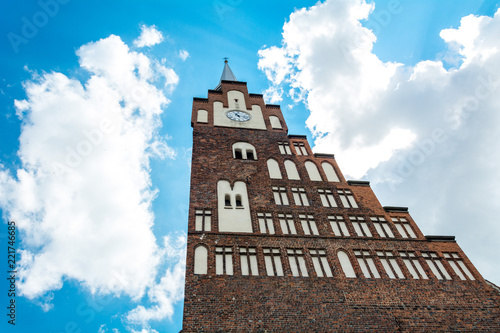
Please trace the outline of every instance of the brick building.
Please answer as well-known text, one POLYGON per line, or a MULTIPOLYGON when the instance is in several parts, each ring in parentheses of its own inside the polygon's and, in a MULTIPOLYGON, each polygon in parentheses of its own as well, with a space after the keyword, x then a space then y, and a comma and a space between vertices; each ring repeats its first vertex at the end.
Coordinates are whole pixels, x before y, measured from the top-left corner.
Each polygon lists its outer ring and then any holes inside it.
POLYGON ((183 332, 275 331, 286 332, 371 331, 389 332, 400 331, 500 331, 500 295, 498 289, 483 279, 451 236, 424 236, 409 214, 406 207, 382 207, 367 181, 351 181, 344 178, 332 154, 313 154, 305 136, 288 134, 287 125, 278 105, 265 104, 262 94, 248 94, 246 82, 238 82, 226 61, 221 80, 217 88, 208 91, 208 98, 194 98, 192 112, 193 142, 183 332))

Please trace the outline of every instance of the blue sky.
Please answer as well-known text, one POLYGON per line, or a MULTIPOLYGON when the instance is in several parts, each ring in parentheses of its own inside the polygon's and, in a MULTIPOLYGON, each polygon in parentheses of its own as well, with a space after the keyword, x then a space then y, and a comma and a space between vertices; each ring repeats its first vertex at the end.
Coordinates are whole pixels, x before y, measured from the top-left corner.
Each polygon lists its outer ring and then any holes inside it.
MULTIPOLYGON (((424 234, 455 235, 460 246, 487 280, 500 284, 497 264, 499 225, 495 218, 499 209, 500 119, 495 111, 500 105, 497 74, 500 70, 500 18, 498 1, 378 1, 367 4, 363 1, 285 1, 281 2, 230 0, 204 1, 38 1, 1 2, 0 49, 1 61, 0 102, 0 207, 4 221, 13 220, 17 223, 18 274, 15 329, 2 318, 1 331, 16 332, 179 332, 182 322, 182 275, 188 202, 191 135, 190 121, 192 97, 203 97, 218 84, 225 56, 237 78, 248 83, 249 92, 264 93, 269 102, 281 104, 291 134, 307 134, 316 152, 334 153, 348 179, 368 179, 383 205, 407 206, 424 234)), ((8 303, 6 279, 0 283, 2 304, 8 303)), ((2 248, 6 249, 7 224, 3 224, 0 233, 2 248)), ((7 264, 4 258, 0 263, 3 273, 7 264)))

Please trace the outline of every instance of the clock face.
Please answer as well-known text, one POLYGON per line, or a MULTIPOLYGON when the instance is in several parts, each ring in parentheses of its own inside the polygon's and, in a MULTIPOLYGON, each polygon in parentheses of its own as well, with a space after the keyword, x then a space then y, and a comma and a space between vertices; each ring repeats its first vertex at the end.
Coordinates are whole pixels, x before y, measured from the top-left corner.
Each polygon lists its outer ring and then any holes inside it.
POLYGON ((244 122, 250 120, 250 115, 243 111, 233 110, 228 112, 227 112, 226 116, 230 119, 235 121, 244 122))

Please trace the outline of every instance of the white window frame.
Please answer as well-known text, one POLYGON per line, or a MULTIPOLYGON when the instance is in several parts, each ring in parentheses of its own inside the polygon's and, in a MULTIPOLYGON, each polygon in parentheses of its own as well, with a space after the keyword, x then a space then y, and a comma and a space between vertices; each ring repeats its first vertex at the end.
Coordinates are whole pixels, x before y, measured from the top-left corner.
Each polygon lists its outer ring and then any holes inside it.
POLYGON ((392 279, 405 279, 405 277, 402 270, 397 261, 396 258, 392 252, 388 251, 376 251, 377 255, 383 266, 387 275, 392 279))
POLYGON ((366 222, 364 217, 354 216, 350 216, 349 219, 358 237, 373 237, 368 225, 366 222))
POLYGON ((380 275, 376 266, 373 258, 368 250, 354 250, 354 254, 365 278, 380 278, 380 275))
POLYGON ((258 220, 260 233, 265 234, 275 234, 275 230, 273 221, 271 213, 257 213, 258 220))
POLYGON ((276 205, 289 205, 289 199, 288 201, 287 191, 285 187, 272 187, 273 194, 274 200, 276 205))
POLYGON ((299 219, 301 223, 301 225, 305 235, 319 235, 319 232, 313 215, 305 214, 299 214, 299 219))
POLYGON ((226 246, 218 246, 215 248, 216 258, 216 275, 234 275, 233 266, 233 251, 232 247, 226 246))
POLYGON ((342 204, 344 208, 359 208, 358 204, 354 198, 352 191, 348 189, 338 189, 337 192, 341 200, 342 204))
POLYGON ((333 194, 332 190, 326 189, 318 189, 318 191, 322 205, 325 207, 338 207, 333 194))
POLYGON ((395 238, 394 234, 391 229, 389 224, 385 219, 384 217, 369 217, 372 222, 378 234, 381 238, 395 238))
POLYGON ((293 145, 295 149, 297 155, 309 156, 307 155, 309 155, 304 143, 300 142, 293 142, 293 145))
POLYGON ((300 206, 309 206, 309 202, 306 193, 305 188, 299 187, 301 188, 297 188, 293 187, 291 189, 295 204, 295 205, 300 206))
POLYGON ((242 275, 246 276, 250 275, 255 276, 259 276, 258 270, 257 255, 256 248, 252 247, 240 247, 240 255, 241 269, 242 275))
POLYGON ((292 276, 299 277, 308 277, 308 274, 306 265, 304 257, 304 253, 303 250, 299 249, 287 249, 287 254, 292 275, 292 276))
POLYGON ((290 147, 289 142, 278 142, 278 144, 279 150, 282 155, 291 155, 292 153, 290 147))
POLYGON ((263 248, 264 259, 266 268, 266 274, 269 276, 284 276, 283 268, 281 258, 281 254, 279 248, 263 248))
POLYGON ((437 254, 436 252, 421 252, 422 256, 431 270, 435 277, 439 280, 449 280, 453 279, 451 277, 445 268, 441 260, 437 254))
POLYGON ((400 251, 399 254, 403 261, 406 267, 410 273, 413 279, 429 279, 426 273, 416 255, 415 252, 407 251, 400 251))
POLYGON ((309 249, 309 251, 317 277, 333 277, 332 271, 327 259, 326 253, 326 249, 309 249))
POLYGON ((459 255, 455 252, 443 252, 444 257, 455 273, 462 280, 475 280, 475 277, 467 267, 459 255))
POLYGON ((211 210, 203 209, 196 209, 195 212, 195 230, 198 231, 211 231, 211 214, 212 216, 211 210))
POLYGON ((287 214, 281 213, 277 215, 279 216, 278 217, 280 224, 281 229, 283 234, 297 234, 297 233, 294 220, 292 214, 287 214))
POLYGON ((417 238, 417 236, 412 227, 410 223, 406 218, 402 217, 391 217, 391 219, 402 238, 417 238))
POLYGON ((333 232, 335 236, 349 237, 350 235, 346 222, 344 220, 343 216, 338 216, 331 215, 327 217, 329 221, 333 232))

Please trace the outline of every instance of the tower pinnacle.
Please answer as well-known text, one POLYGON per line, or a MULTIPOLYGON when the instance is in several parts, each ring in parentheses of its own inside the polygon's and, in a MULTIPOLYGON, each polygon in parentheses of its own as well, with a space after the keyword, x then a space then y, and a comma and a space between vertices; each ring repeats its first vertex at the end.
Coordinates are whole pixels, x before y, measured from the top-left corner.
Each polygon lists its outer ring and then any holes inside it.
POLYGON ((224 57, 224 66, 222 74, 218 85, 216 88, 216 90, 220 88, 220 85, 223 80, 226 81, 237 81, 237 79, 234 74, 230 68, 228 64, 228 58, 226 57, 224 57))

